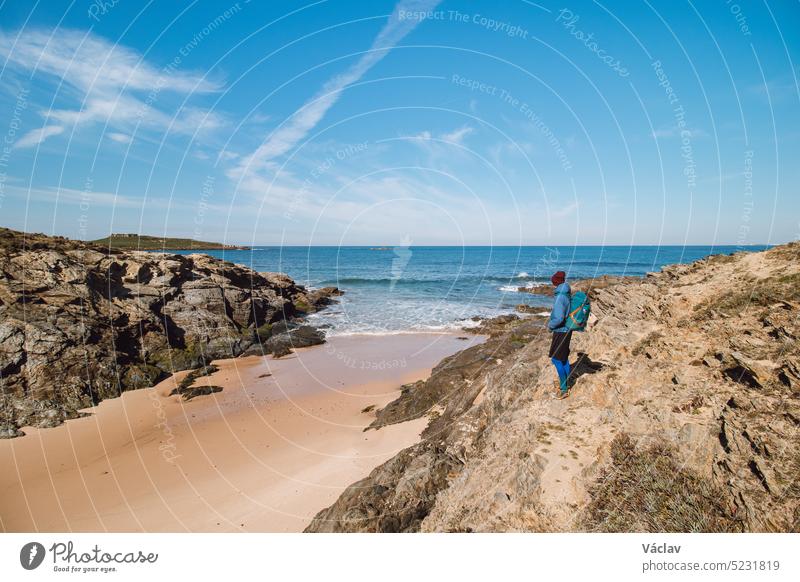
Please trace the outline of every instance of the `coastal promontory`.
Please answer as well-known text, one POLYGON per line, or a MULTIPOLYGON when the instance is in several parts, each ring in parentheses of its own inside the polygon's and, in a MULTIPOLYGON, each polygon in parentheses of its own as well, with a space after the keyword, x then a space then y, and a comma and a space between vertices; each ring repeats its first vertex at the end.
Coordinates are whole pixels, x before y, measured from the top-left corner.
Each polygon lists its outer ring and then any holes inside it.
POLYGON ((586 332, 573 337, 571 396, 564 400, 555 399, 555 376, 547 354, 550 336, 541 324, 536 329, 529 319, 507 317, 488 331, 491 340, 442 362, 428 381, 406 386, 398 399, 378 412, 376 427, 426 415, 431 420, 419 443, 405 449, 346 490, 334 504, 319 513, 306 530, 313 532, 544 532, 798 532, 800 524, 800 244, 794 243, 759 252, 712 256, 689 264, 672 265, 642 278, 584 280, 574 287, 588 290, 596 317, 586 332))
POLYGON ((284 274, 258 273, 248 268, 201 254, 182 255, 121 250, 62 238, 0 229, 0 385, 2 389, 1 437, 21 436, 23 426, 50 427, 80 415, 79 411, 129 390, 151 386, 176 371, 202 367, 214 360, 248 354, 286 355, 293 348, 323 343, 324 333, 304 324, 301 317, 330 303, 339 292, 335 287, 311 292, 284 274))

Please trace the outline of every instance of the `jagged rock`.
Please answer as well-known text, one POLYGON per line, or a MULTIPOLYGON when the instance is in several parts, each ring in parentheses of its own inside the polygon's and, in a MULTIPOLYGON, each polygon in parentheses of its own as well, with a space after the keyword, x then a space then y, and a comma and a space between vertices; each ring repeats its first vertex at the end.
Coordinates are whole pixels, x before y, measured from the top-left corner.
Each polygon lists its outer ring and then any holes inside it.
POLYGON ((517 347, 501 354, 468 349, 441 364, 428 381, 407 386, 399 398, 379 412, 375 426, 436 411, 420 442, 404 450, 345 491, 335 503, 315 516, 306 531, 800 531, 800 404, 797 338, 800 334, 800 244, 794 243, 762 252, 710 258, 688 265, 675 265, 641 279, 613 279, 587 286, 597 318, 585 333, 573 336, 573 387, 567 400, 553 400, 555 373, 547 355, 549 333, 514 334, 514 327, 535 323, 513 317, 480 325, 477 330, 490 336, 489 341, 517 347))
POLYGON ((742 383, 754 388, 762 388, 771 381, 772 373, 770 362, 758 362, 736 351, 723 354, 721 358, 719 358, 722 363, 724 374, 735 382, 742 383))
MULTIPOLYGON (((604 275, 602 276, 588 279, 568 280, 573 291, 584 291, 593 301, 600 290, 623 283, 628 284, 639 284, 643 279, 627 276, 628 277, 604 275)), ((554 286, 547 284, 540 284, 529 287, 518 287, 518 292, 544 296, 553 296, 555 290, 554 286)))
POLYGON ((519 316, 512 314, 502 315, 489 319, 474 318, 473 320, 479 322, 477 327, 464 328, 464 331, 476 334, 494 336, 504 334, 507 330, 509 325, 513 325, 520 320, 519 316))
POLYGON ((424 442, 402 451, 395 457, 374 471, 366 478, 350 486, 333 506, 319 513, 306 531, 323 532, 384 532, 389 533, 417 531, 433 505, 437 492, 446 487, 450 475, 459 470, 462 464, 429 441, 424 442))
POLYGON ((621 276, 603 275, 598 277, 578 280, 571 284, 573 291, 583 291, 593 300, 598 296, 600 291, 620 284, 631 285, 637 285, 643 282, 642 278, 630 276, 621 276))
POLYGON ((202 385, 200 386, 194 386, 188 389, 182 393, 184 400, 188 401, 196 397, 220 392, 224 389, 222 387, 214 385, 202 385))
POLYGON ((308 291, 302 296, 297 298, 295 304, 300 311, 304 313, 313 313, 335 302, 334 298, 343 295, 342 291, 335 287, 325 287, 318 289, 308 291))
POLYGON ((526 286, 517 288, 517 291, 521 293, 527 293, 535 295, 548 296, 554 296, 554 287, 550 285, 543 284, 541 285, 536 285, 529 287, 526 286))
POLYGON ((492 334, 489 340, 466 349, 442 360, 432 371, 430 379, 403 386, 400 397, 377 412, 376 419, 368 428, 375 428, 419 418, 437 407, 444 411, 428 426, 427 432, 435 432, 448 425, 452 416, 460 414, 470 406, 480 390, 481 385, 472 383, 471 379, 479 376, 482 370, 496 367, 498 362, 526 344, 532 337, 544 335, 545 331, 541 322, 523 321, 514 316, 502 316, 489 320, 473 330, 483 333, 489 330, 492 334))
POLYGON ((276 357, 282 357, 292 352, 292 349, 297 348, 307 347, 320 344, 324 342, 324 333, 311 326, 304 325, 272 336, 263 345, 267 352, 272 354, 276 357))
MULTIPOLYGON (((273 338, 270 328, 305 313, 308 302, 317 310, 341 293, 334 287, 310 292, 283 274, 264 274, 201 254, 183 255, 115 250, 66 239, 0 229, 0 387, 2 391, 1 436, 18 436, 20 426, 54 426, 77 415, 77 411, 129 390, 152 385, 173 372, 204 365, 214 359, 236 357, 256 347, 254 353, 285 353, 286 349, 321 343, 325 335, 308 326, 294 325, 273 338)), ((207 393, 211 387, 197 388, 191 397, 207 393)))

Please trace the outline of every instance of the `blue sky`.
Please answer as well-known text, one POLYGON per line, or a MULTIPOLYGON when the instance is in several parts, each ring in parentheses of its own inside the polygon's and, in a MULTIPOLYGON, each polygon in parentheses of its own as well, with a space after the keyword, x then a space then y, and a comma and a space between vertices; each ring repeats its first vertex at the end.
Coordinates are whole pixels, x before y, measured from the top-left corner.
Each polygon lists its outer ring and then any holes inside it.
POLYGON ((0 134, 0 226, 93 240, 112 232, 137 232, 248 244, 751 244, 793 241, 800 233, 800 89, 800 5, 796 2, 509 2, 410 0, 387 2, 142 2, 99 0, 91 2, 5 2, 0 5, 0 134))

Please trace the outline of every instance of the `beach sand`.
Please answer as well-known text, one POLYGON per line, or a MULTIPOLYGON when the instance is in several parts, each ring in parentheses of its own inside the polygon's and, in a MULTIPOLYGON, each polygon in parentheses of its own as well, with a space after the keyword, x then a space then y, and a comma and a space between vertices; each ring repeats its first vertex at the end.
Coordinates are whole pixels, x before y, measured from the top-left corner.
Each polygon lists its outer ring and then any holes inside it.
POLYGON ((466 340, 451 334, 402 334, 398 335, 334 337, 325 345, 304 349, 282 359, 251 357, 218 361, 219 371, 196 382, 222 386, 224 391, 185 402, 169 393, 188 372, 178 373, 153 388, 128 392, 89 411, 90 415, 50 429, 25 428, 25 437, 0 441, 0 531, 15 531, 282 532, 301 531, 317 512, 332 503, 346 487, 418 439, 428 421, 427 417, 373 431, 362 432, 375 416, 364 408, 380 407, 396 398, 401 384, 425 378, 441 359, 483 339, 472 335, 466 340))

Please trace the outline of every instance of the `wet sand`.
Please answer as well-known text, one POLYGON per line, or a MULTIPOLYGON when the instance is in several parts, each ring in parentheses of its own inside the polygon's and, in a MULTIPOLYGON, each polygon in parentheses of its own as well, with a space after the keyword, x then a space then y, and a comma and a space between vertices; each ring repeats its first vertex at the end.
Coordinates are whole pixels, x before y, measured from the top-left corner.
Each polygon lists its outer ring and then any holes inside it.
POLYGON ((333 338, 325 345, 301 350, 283 359, 253 357, 216 361, 220 371, 195 383, 222 386, 224 391, 185 402, 169 393, 188 372, 181 372, 152 388, 129 392, 118 398, 104 401, 87 416, 50 429, 25 428, 25 437, 0 441, 0 531, 80 531, 217 532, 240 531, 274 532, 301 531, 316 513, 333 502, 346 486, 366 476, 373 468, 416 441, 429 420, 424 418, 363 433, 375 414, 362 411, 369 406, 381 407, 398 396, 400 384, 426 378, 441 359, 482 340, 471 335, 467 341, 451 334, 408 334, 387 336, 354 336, 333 338))

